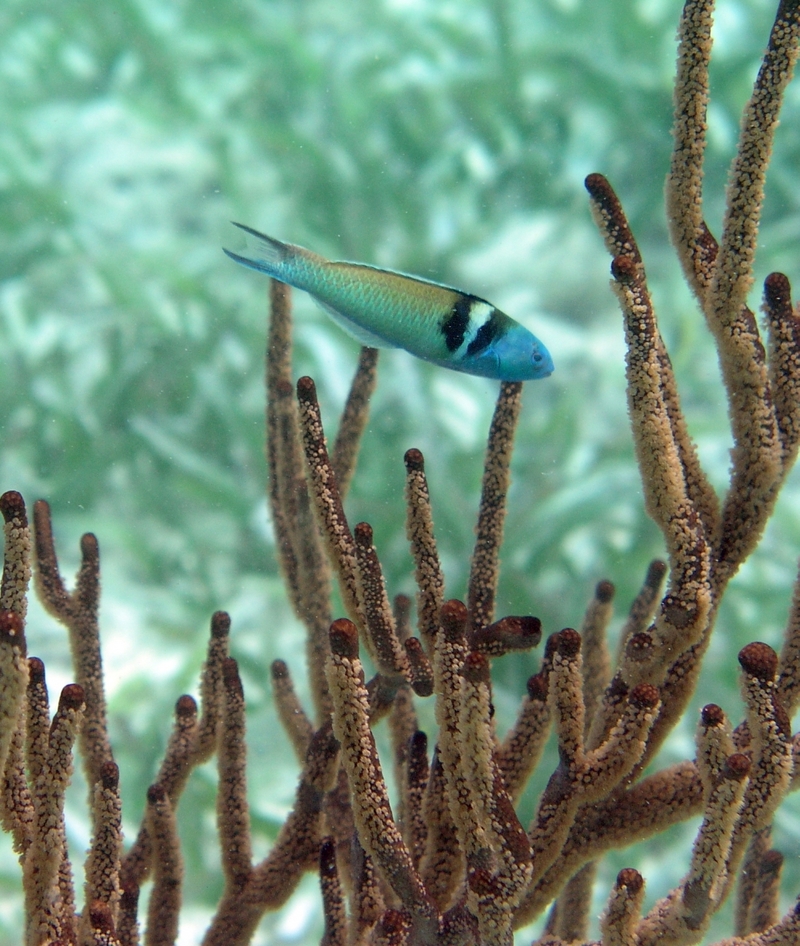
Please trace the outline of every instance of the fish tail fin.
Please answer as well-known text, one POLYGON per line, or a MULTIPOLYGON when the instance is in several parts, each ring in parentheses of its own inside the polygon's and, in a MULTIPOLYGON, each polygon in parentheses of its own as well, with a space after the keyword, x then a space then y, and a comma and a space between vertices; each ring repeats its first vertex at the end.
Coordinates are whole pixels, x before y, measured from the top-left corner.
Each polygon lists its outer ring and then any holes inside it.
POLYGON ((245 244, 243 253, 239 253, 223 248, 224 252, 236 262, 282 281, 288 281, 286 271, 286 265, 296 255, 298 248, 268 236, 240 223, 232 222, 232 224, 244 233, 245 244))

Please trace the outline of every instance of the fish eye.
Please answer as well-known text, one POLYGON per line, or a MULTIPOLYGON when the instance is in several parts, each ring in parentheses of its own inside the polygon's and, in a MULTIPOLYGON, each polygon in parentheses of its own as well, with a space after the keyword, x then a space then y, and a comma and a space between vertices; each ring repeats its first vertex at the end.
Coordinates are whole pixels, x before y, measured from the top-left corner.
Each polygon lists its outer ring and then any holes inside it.
POLYGON ((532 359, 535 363, 539 363, 543 361, 543 354, 539 351, 535 351, 532 357, 532 359))

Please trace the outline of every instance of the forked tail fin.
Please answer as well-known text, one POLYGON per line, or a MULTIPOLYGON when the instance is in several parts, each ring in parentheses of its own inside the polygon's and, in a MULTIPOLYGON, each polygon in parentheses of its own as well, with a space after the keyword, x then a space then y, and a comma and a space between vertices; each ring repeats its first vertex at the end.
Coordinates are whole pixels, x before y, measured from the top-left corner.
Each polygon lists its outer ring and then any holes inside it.
POLYGON ((236 262, 280 280, 286 281, 284 265, 294 254, 295 248, 255 230, 243 224, 231 222, 244 233, 245 241, 244 250, 242 254, 223 248, 225 253, 236 262))

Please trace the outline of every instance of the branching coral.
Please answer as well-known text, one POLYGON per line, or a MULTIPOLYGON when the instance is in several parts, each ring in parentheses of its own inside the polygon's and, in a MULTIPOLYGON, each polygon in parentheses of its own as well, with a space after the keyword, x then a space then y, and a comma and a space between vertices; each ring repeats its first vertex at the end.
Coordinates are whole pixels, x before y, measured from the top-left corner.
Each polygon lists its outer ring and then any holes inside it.
POLYGON ((492 703, 491 661, 504 653, 536 647, 543 631, 536 617, 495 615, 499 560, 521 383, 502 383, 490 431, 466 602, 446 600, 422 453, 406 452, 406 526, 417 582, 417 636, 412 634, 409 599, 390 600, 369 523, 350 525, 343 507, 376 378, 377 352, 364 348, 335 445, 329 454, 313 380, 291 385, 291 302, 288 288, 273 283, 267 358, 269 495, 281 566, 294 610, 307 629, 313 712, 301 707, 285 662, 271 667, 277 709, 302 768, 295 805, 268 857, 254 864, 247 794, 244 695, 236 663, 228 653, 229 618, 214 614, 198 704, 180 696, 167 752, 147 796, 147 810, 137 838, 123 854, 118 774, 108 737, 98 628, 99 554, 96 538, 84 535, 76 589, 69 593, 59 572, 47 504, 36 503, 33 542, 21 496, 9 491, 0 498, 5 524, 5 556, 0 601, 0 816, 22 862, 27 944, 139 944, 138 889, 152 879, 144 943, 168 946, 177 936, 183 874, 175 811, 192 768, 216 754, 219 778, 217 814, 225 888, 203 943, 236 946, 250 941, 263 914, 287 901, 304 871, 319 870, 327 946, 367 943, 505 946, 518 928, 551 907, 539 944, 586 943, 595 863, 603 854, 702 815, 685 879, 643 915, 644 879, 633 868, 620 871, 599 928, 605 946, 697 943, 736 883, 736 936, 725 943, 776 946, 800 943, 800 910, 777 915, 782 857, 771 845, 772 818, 785 795, 800 784, 800 740, 789 724, 800 700, 800 581, 780 654, 756 642, 739 653, 746 718, 735 728, 714 703, 702 709, 694 759, 643 774, 687 708, 728 582, 758 542, 800 443, 800 317, 783 274, 768 276, 764 296, 766 345, 747 304, 767 166, 780 104, 798 52, 800 2, 782 2, 743 122, 721 238, 714 239, 703 217, 702 184, 712 12, 710 0, 688 0, 679 31, 673 159, 667 183, 667 207, 674 247, 717 345, 735 445, 729 489, 718 501, 689 435, 635 239, 611 184, 597 173, 586 180, 596 220, 613 259, 611 271, 625 326, 629 412, 648 511, 663 533, 669 563, 652 562, 622 632, 616 663, 605 640, 615 592, 609 581, 600 582, 579 626, 550 635, 511 730, 497 734, 492 703), (65 688, 51 723, 43 662, 26 656, 24 626, 32 557, 39 597, 69 631, 76 682, 65 688), (67 848, 63 804, 76 739, 90 789, 92 834, 79 913, 67 848), (516 805, 552 730, 559 757, 528 827, 520 822, 516 805), (372 727, 387 716, 398 802, 394 813, 372 727), (436 735, 420 732, 415 703, 434 696, 436 735), (347 615, 334 621, 330 601, 334 574, 347 615), (376 670, 367 681, 361 650, 376 670))

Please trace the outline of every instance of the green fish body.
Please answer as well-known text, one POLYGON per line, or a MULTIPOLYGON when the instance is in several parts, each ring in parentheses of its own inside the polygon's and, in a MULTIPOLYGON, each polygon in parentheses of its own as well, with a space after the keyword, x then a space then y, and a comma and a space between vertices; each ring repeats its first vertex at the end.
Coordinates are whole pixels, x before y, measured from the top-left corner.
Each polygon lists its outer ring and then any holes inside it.
POLYGON ((235 261, 310 294, 340 326, 365 346, 401 348, 422 359, 464 373, 508 381, 519 381, 547 377, 553 370, 552 358, 543 344, 528 330, 483 299, 437 283, 364 264, 330 261, 302 247, 283 243, 243 225, 236 224, 247 236, 246 256, 224 250, 235 261))

